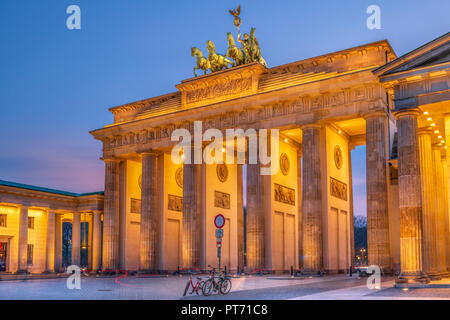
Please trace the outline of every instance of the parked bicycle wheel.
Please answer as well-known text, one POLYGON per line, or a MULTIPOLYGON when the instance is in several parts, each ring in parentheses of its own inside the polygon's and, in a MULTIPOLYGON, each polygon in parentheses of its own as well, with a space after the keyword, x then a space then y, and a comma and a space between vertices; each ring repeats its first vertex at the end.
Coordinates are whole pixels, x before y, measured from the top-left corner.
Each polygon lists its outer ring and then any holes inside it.
POLYGON ((220 293, 224 294, 228 294, 230 292, 232 285, 231 280, 229 279, 223 279, 225 280, 221 281, 220 288, 220 293))
POLYGON ((185 288, 183 295, 184 296, 186 296, 188 290, 190 285, 190 281, 188 281, 185 288))
POLYGON ((210 296, 214 288, 214 283, 212 279, 207 279, 209 280, 204 281, 203 288, 202 286, 202 291, 204 296, 210 296))
POLYGON ((197 286, 195 290, 197 294, 202 294, 203 290, 204 283, 205 281, 199 278, 196 279, 198 279, 197 286))

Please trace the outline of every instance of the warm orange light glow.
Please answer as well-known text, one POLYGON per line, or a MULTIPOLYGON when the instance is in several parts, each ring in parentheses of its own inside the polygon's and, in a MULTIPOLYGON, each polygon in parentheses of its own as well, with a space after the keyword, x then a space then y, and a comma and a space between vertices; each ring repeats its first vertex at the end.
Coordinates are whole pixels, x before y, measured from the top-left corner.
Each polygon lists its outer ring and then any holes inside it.
POLYGON ((431 123, 432 128, 434 125, 435 127, 435 123, 431 123))
POLYGON ((425 110, 424 115, 428 115, 429 113, 430 112, 426 111, 425 110))
POLYGON ((437 134, 439 133, 439 130, 435 130, 434 133, 437 134))
POLYGON ((427 117, 427 121, 432 121, 432 118, 430 116, 428 119, 427 117))
POLYGON ((284 139, 284 142, 287 143, 289 141, 286 139, 284 139))

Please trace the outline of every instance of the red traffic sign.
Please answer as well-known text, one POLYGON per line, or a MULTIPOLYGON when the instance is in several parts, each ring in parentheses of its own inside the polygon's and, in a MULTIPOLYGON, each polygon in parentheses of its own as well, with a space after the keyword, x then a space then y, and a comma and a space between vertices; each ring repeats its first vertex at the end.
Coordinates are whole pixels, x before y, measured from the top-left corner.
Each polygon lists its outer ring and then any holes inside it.
POLYGON ((220 248, 222 244, 222 243, 218 241, 216 244, 217 248, 220 248))
POLYGON ((225 224, 225 217, 221 214, 217 214, 219 215, 216 215, 214 219, 214 223, 216 227, 217 228, 222 229, 225 224))

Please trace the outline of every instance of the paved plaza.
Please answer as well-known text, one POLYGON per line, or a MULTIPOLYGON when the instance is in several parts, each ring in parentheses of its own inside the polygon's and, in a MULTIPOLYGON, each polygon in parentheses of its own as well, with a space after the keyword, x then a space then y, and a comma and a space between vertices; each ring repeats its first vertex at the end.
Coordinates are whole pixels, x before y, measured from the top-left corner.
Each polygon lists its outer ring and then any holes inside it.
POLYGON ((14 281, 0 281, 0 299, 27 300, 54 300, 58 299, 67 300, 120 300, 165 299, 175 300, 180 299, 234 299, 239 300, 254 299, 258 300, 267 299, 314 300, 379 300, 418 299, 450 299, 450 288, 432 288, 408 289, 394 288, 394 279, 389 277, 383 278, 380 289, 368 289, 366 285, 367 278, 348 277, 348 275, 337 275, 318 278, 304 278, 292 280, 285 276, 248 276, 232 279, 233 287, 230 293, 225 296, 214 295, 209 297, 199 296, 182 296, 188 277, 184 276, 150 277, 142 277, 130 276, 119 278, 99 278, 83 276, 80 290, 69 290, 66 285, 66 279, 57 279, 14 281))

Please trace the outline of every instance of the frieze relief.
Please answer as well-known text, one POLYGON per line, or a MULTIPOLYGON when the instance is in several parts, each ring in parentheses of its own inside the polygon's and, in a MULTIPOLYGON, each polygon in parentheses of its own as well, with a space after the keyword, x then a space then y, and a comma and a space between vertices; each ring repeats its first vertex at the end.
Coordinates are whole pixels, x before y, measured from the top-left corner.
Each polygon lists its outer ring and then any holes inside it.
POLYGON ((215 191, 214 206, 220 208, 226 209, 230 209, 230 194, 218 191, 215 191))
POLYGON ((183 198, 179 196, 168 194, 168 210, 180 212, 182 212, 183 207, 182 200, 183 198))
POLYGON ((274 183, 274 189, 275 201, 284 203, 290 205, 295 206, 295 189, 290 188, 274 183))
MULTIPOLYGON (((199 118, 198 120, 203 122, 203 129, 215 128, 221 130, 225 133, 225 129, 230 128, 247 125, 254 122, 269 120, 279 117, 283 117, 295 114, 313 112, 314 119, 317 119, 329 116, 334 108, 367 99, 373 99, 374 91, 374 86, 363 86, 353 89, 346 89, 315 96, 306 96, 291 100, 257 107, 250 107, 243 106, 243 110, 234 112, 229 112, 206 118, 199 118)), ((182 123, 175 125, 160 126, 106 138, 103 140, 104 146, 104 151, 108 151, 126 146, 150 144, 155 142, 164 141, 170 142, 170 138, 173 131, 179 128, 183 128, 193 132, 193 121, 185 121, 182 123)))
POLYGON ((139 199, 131 198, 130 201, 130 213, 139 214, 141 213, 141 200, 139 199))
POLYGON ((331 177, 330 178, 330 193, 332 196, 342 200, 347 201, 347 184, 331 177))
POLYGON ((186 92, 186 104, 190 104, 205 100, 212 99, 217 99, 215 98, 236 94, 244 93, 251 90, 252 86, 252 81, 251 77, 246 79, 236 79, 214 84, 212 86, 208 86, 201 88, 196 89, 186 92))

